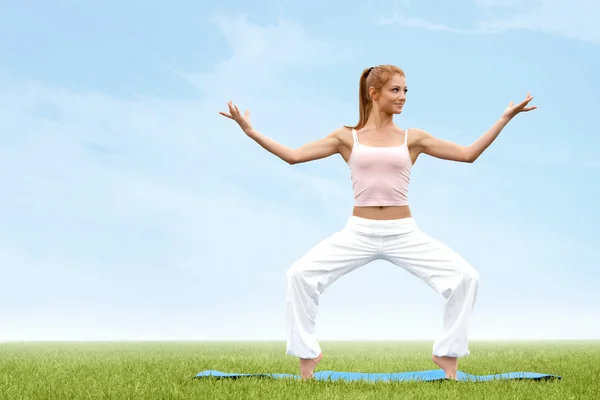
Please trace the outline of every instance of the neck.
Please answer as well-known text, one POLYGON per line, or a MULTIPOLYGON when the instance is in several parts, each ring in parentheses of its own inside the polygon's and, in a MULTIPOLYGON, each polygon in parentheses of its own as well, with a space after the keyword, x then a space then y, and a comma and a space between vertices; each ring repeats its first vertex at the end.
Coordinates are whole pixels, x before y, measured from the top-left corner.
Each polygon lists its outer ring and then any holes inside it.
POLYGON ((394 125, 393 118, 393 114, 386 113, 378 110, 377 109, 373 109, 368 118, 364 126, 370 128, 377 130, 395 126, 394 125))

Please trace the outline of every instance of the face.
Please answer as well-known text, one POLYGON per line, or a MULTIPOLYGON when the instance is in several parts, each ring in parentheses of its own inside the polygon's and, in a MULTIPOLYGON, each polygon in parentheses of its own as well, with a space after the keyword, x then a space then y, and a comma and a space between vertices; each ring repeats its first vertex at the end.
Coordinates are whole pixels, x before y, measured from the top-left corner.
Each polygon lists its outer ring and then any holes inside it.
POLYGON ((406 99, 407 87, 405 77, 398 74, 395 74, 378 92, 371 88, 372 99, 377 103, 380 110, 392 114, 401 114, 406 99))

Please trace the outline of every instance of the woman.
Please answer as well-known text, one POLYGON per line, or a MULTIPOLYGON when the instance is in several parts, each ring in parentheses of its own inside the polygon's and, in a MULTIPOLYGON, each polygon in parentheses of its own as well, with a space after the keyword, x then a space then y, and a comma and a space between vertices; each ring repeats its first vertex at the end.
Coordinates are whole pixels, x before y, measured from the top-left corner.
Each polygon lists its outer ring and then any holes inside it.
POLYGON ((302 163, 340 154, 350 168, 354 194, 354 206, 352 215, 343 229, 317 244, 291 266, 287 273, 287 354, 300 357, 300 378, 309 379, 323 355, 314 334, 319 297, 332 282, 351 271, 377 259, 387 260, 420 278, 442 296, 445 301, 442 331, 433 345, 432 361, 444 370, 447 378, 456 379, 458 357, 469 355, 468 342, 469 319, 477 296, 479 274, 469 263, 447 246, 420 231, 412 217, 408 202, 408 188, 411 170, 419 155, 423 153, 437 158, 460 162, 473 163, 495 139, 508 122, 519 113, 534 110, 537 106, 528 106, 532 98, 529 94, 525 100, 516 105, 511 102, 496 123, 483 135, 469 146, 463 146, 437 138, 420 129, 400 129, 393 122, 394 115, 401 113, 406 100, 407 87, 404 70, 392 65, 382 65, 365 69, 359 80, 359 123, 352 127, 344 126, 321 139, 293 149, 276 142, 256 131, 251 125, 248 110, 243 117, 237 106, 229 102, 229 113, 219 113, 236 121, 245 133, 268 151, 290 164, 302 163))

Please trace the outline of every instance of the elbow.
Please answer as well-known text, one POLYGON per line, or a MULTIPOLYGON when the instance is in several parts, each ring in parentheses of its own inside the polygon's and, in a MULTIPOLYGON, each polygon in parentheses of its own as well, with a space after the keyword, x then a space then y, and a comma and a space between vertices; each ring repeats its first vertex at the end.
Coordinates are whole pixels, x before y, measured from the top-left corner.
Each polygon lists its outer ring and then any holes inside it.
POLYGON ((299 161, 297 154, 294 152, 293 152, 289 154, 284 158, 284 161, 290 165, 293 165, 298 163, 299 161))
POLYGON ((467 149, 466 149, 464 153, 463 162, 468 163, 474 163, 478 157, 478 155, 467 149))

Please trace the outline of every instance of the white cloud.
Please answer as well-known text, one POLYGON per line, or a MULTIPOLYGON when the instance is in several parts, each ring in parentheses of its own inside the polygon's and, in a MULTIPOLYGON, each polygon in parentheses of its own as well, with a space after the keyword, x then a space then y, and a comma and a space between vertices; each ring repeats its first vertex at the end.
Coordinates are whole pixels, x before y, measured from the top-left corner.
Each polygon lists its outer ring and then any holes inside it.
POLYGON ((292 21, 280 20, 274 26, 260 26, 250 23, 243 15, 232 19, 221 17, 214 18, 213 22, 223 34, 230 45, 233 55, 226 60, 217 64, 212 71, 202 73, 177 71, 184 77, 207 93, 219 93, 225 96, 238 96, 250 91, 260 90, 263 96, 275 93, 283 94, 288 86, 273 85, 274 81, 283 82, 290 81, 298 68, 305 68, 342 63, 352 57, 352 53, 332 44, 308 35, 300 25, 292 21))
MULTIPOLYGON (((51 338, 184 338, 188 339, 235 338, 241 325, 256 325, 256 318, 264 318, 263 324, 244 331, 245 338, 283 338, 284 270, 311 246, 340 228, 351 211, 352 202, 348 170, 339 157, 310 165, 288 166, 245 137, 233 122, 218 115, 229 95, 256 111, 254 121, 269 136, 293 146, 326 134, 326 127, 337 128, 356 105, 329 98, 297 98, 295 90, 281 90, 282 80, 301 64, 333 61, 345 51, 317 41, 296 24, 284 23, 266 29, 239 19, 216 21, 235 49, 232 56, 207 73, 183 75, 203 90, 203 100, 179 101, 146 98, 123 100, 100 93, 71 92, 41 84, 6 81, 0 87, 0 143, 0 180, 7 195, 0 198, 0 302, 12 305, 0 315, 4 325, 1 339, 40 338, 50 320, 61 326, 48 332, 51 338), (307 123, 324 131, 308 134, 307 123), (99 321, 94 327, 88 318, 91 313, 99 321)), ((518 215, 490 215, 490 208, 504 200, 480 189, 486 180, 502 187, 506 178, 455 165, 433 172, 423 159, 415 171, 412 196, 414 214, 425 231, 443 240, 450 238, 450 244, 468 257, 498 289, 482 290, 482 308, 490 305, 507 285, 524 287, 543 270, 541 283, 562 273, 564 238, 514 225, 518 215), (519 282, 513 282, 515 271, 527 264, 519 282)), ((337 335, 336 324, 347 318, 376 318, 383 334, 396 335, 401 325, 409 338, 433 331, 439 326, 438 297, 395 267, 387 266, 374 273, 373 267, 351 274, 330 289, 331 296, 324 297, 320 328, 329 337, 337 335), (419 306, 397 321, 384 314, 396 311, 396 303, 409 299, 419 306), (433 316, 425 328, 417 324, 425 314, 433 316), (338 310, 347 310, 353 304, 352 315, 333 316, 338 310), (380 314, 372 314, 372 304, 381 304, 380 314)), ((373 334, 367 328, 353 332, 358 337, 373 334)), ((514 315, 510 312, 496 320, 499 325, 514 315)))
MULTIPOLYGON (((292 167, 261 149, 230 122, 218 114, 229 95, 250 91, 255 84, 266 90, 252 94, 252 105, 258 110, 268 110, 265 126, 289 126, 289 115, 300 111, 312 116, 313 124, 327 126, 329 117, 319 103, 306 104, 291 94, 273 99, 267 94, 281 86, 277 74, 324 55, 321 43, 309 37, 298 25, 283 23, 274 28, 262 28, 236 19, 229 21, 220 18, 219 25, 230 37, 235 55, 203 77, 203 100, 177 101, 148 98, 124 100, 101 93, 73 92, 39 83, 3 79, 0 88, 1 118, 0 178, 5 195, 0 202, 0 266, 3 276, 0 287, 3 304, 11 304, 27 315, 54 315, 58 321, 74 320, 85 311, 106 316, 117 307, 139 313, 148 308, 208 312, 214 299, 224 295, 223 308, 268 307, 273 296, 281 299, 286 268, 318 238, 330 233, 324 226, 339 218, 342 186, 325 174, 313 180, 302 167, 292 167), (326 215, 306 213, 305 205, 309 199, 324 211, 326 215), (31 284, 28 277, 41 277, 39 284, 31 284), (283 99, 287 109, 278 115, 283 99), (275 196, 265 196, 265 191, 273 191, 275 196)), ((23 313, 4 311, 3 339, 23 337, 23 313)), ((276 131, 271 136, 285 141, 294 135, 310 141, 298 126, 281 134, 276 131)), ((186 335, 203 338, 212 323, 206 320, 186 335)), ((157 312, 138 333, 154 329, 164 317, 157 312)), ((114 326, 113 337, 132 336, 118 325, 114 326)), ((38 334, 40 328, 28 319, 29 338, 38 334)))
POLYGON ((529 2, 523 2, 515 0, 475 0, 475 4, 483 14, 483 18, 475 21, 473 28, 453 27, 445 24, 432 22, 426 19, 412 17, 397 13, 390 17, 381 18, 380 23, 385 25, 394 24, 409 28, 415 28, 464 34, 496 34, 513 30, 526 30, 562 36, 572 39, 595 43, 600 43, 600 4, 594 0, 533 0, 529 2))
POLYGON ((489 31, 528 30, 563 36, 571 39, 575 39, 589 42, 600 43, 600 3, 594 0, 533 0, 525 4, 514 0, 476 0, 476 4, 483 10, 486 16, 482 21, 478 21, 477 25, 481 30, 489 31))
POLYGON ((407 16, 396 11, 390 16, 386 16, 381 18, 379 22, 383 25, 388 25, 397 24, 404 27, 411 28, 418 28, 435 31, 443 31, 457 33, 463 33, 463 31, 459 29, 452 28, 447 25, 436 23, 423 19, 415 17, 407 16))

